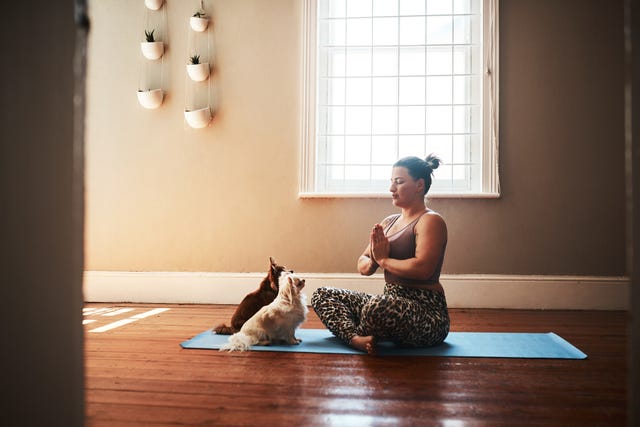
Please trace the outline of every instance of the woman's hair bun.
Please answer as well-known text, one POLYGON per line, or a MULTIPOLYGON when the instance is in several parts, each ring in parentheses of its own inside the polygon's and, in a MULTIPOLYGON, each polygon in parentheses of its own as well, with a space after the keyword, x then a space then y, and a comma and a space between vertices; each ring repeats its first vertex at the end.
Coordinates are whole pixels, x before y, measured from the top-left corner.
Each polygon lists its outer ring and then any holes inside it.
POLYGON ((427 165, 432 171, 436 169, 441 165, 442 161, 438 156, 433 153, 431 153, 426 157, 425 161, 427 165))

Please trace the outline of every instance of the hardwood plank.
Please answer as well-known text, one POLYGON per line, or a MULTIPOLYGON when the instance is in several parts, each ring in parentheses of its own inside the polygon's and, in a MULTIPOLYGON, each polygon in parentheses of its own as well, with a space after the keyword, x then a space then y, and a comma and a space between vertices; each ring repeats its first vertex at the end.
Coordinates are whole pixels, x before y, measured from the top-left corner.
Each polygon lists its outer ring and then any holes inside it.
MULTIPOLYGON (((626 416, 627 312, 520 311, 498 310, 451 310, 452 331, 475 331, 556 332, 589 354, 588 360, 558 360, 416 357, 383 358, 366 356, 260 352, 222 353, 215 351, 181 349, 178 343, 232 316, 233 306, 172 305, 113 305, 91 304, 87 307, 142 308, 169 307, 168 311, 104 333, 86 333, 85 345, 87 426, 244 425, 459 425, 535 425, 556 426, 623 425, 626 416)), ((319 320, 312 311, 303 327, 322 328, 319 320)))

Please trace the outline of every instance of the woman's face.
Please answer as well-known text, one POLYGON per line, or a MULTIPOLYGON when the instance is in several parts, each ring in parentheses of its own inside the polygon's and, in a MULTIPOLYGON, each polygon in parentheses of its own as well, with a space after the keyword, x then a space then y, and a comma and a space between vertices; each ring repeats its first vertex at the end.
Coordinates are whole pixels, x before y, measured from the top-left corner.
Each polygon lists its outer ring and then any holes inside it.
POLYGON ((415 202, 417 199, 422 201, 424 198, 424 179, 414 180, 405 167, 398 166, 392 168, 391 185, 389 190, 392 194, 392 199, 395 206, 401 207, 408 206, 415 202))

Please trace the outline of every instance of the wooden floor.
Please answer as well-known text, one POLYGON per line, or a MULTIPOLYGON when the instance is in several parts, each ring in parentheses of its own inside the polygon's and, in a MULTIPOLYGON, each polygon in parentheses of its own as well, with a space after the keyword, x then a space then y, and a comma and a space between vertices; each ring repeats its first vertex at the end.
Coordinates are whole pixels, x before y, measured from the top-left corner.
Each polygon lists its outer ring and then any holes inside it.
MULTIPOLYGON (((556 360, 426 357, 374 357, 368 356, 262 352, 226 353, 202 350, 182 350, 179 343, 230 317, 234 306, 176 305, 120 305, 88 304, 85 309, 85 329, 87 426, 349 426, 524 426, 624 426, 626 417, 627 361, 627 312, 451 310, 452 331, 556 332, 589 355, 587 360, 556 360), (117 321, 120 326, 101 332, 99 328, 117 321), (149 312, 160 307, 170 310, 149 312), (126 312, 115 309, 132 309, 126 312)), ((303 327, 322 328, 318 319, 312 311, 303 327)))

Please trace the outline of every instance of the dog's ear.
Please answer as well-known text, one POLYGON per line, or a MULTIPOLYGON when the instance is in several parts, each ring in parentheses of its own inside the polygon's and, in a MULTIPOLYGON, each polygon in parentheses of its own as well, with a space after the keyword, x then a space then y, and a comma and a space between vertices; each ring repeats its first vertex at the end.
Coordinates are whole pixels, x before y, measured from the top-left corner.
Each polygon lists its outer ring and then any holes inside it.
POLYGON ((286 283, 282 283, 280 287, 279 288, 279 294, 285 302, 286 301, 290 303, 293 302, 294 295, 293 294, 293 288, 294 288, 292 279, 290 275, 286 275, 286 283))
POLYGON ((273 287, 276 291, 277 289, 277 284, 278 283, 274 283, 275 280, 277 282, 277 280, 279 276, 278 271, 278 267, 275 261, 272 257, 269 257, 270 263, 269 273, 269 277, 272 283, 272 289, 273 287))

